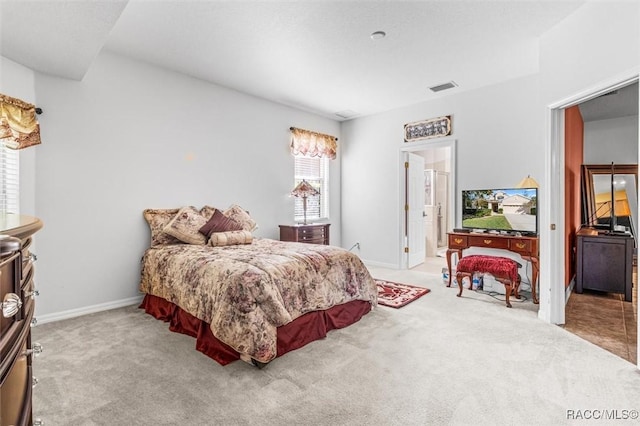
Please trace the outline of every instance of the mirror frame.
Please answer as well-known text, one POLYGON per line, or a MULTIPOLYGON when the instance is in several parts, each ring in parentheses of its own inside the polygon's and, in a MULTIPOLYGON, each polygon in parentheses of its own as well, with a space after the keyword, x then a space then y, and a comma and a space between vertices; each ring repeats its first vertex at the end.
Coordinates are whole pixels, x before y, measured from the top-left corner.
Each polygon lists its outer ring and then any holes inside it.
MULTIPOLYGON (((594 217, 595 207, 595 198, 593 182, 594 175, 610 175, 612 171, 612 164, 583 164, 582 167, 582 222, 583 226, 592 226, 590 219, 594 217)), ((636 194, 638 194, 638 164, 613 164, 613 174, 634 174, 636 182, 636 194)), ((635 224, 637 230, 638 223, 635 224)))

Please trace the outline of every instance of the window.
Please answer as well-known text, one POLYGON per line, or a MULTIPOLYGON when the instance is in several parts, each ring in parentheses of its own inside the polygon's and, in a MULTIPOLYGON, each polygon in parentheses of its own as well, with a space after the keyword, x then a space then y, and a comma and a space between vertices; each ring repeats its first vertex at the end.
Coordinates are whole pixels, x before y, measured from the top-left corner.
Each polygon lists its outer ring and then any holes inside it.
POLYGON ((7 148, 4 144, 0 143, 0 213, 19 213, 19 151, 7 148))
MULTIPOLYGON (((317 196, 307 197, 307 210, 306 215, 307 221, 322 219, 327 219, 329 216, 329 158, 309 157, 298 155, 294 157, 295 164, 294 179, 295 177, 294 187, 304 179, 321 193, 317 196)), ((296 197, 294 207, 294 221, 302 221, 304 217, 303 203, 303 199, 296 197)))

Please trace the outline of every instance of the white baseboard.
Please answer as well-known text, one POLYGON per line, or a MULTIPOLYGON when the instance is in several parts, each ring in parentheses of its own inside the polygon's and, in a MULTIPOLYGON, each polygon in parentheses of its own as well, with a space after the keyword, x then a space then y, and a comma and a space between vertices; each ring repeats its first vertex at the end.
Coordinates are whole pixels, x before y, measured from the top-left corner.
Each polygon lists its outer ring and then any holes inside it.
POLYGON ((392 269, 399 269, 398 266, 399 265, 373 261, 365 260, 363 258, 363 262, 366 266, 381 267, 392 269))
POLYGON ((143 297, 142 295, 129 298, 95 305, 73 309, 65 311, 48 314, 40 315, 37 314, 37 303, 36 306, 36 317, 38 324, 43 324, 77 317, 85 315, 109 310, 141 303, 143 297))

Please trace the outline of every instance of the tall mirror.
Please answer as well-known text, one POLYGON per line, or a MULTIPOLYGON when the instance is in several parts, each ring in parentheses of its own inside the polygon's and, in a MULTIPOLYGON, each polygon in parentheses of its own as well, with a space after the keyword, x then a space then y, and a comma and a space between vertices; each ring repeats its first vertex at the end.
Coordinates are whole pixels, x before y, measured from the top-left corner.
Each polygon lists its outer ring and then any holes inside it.
POLYGON ((597 165, 582 165, 583 211, 582 221, 584 225, 605 229, 611 229, 614 224, 622 229, 627 230, 633 235, 637 245, 638 205, 638 184, 637 180, 638 168, 637 164, 631 164, 607 165, 599 164, 597 165))

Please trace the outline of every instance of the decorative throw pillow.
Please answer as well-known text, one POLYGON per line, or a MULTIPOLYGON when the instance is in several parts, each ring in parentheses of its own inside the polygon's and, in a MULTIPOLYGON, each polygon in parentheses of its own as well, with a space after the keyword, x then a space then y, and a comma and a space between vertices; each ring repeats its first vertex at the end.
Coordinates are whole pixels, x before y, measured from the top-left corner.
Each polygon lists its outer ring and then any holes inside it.
POLYGON ((207 218, 211 218, 214 213, 217 209, 216 208, 211 206, 205 205, 200 210, 200 214, 205 217, 207 218))
POLYGON ((181 208, 177 214, 173 218, 164 228, 164 232, 188 244, 203 245, 207 244, 206 237, 199 232, 199 230, 210 218, 202 215, 201 211, 192 206, 191 206, 181 208))
POLYGON ((250 231, 244 230, 236 230, 238 231, 219 232, 215 232, 211 234, 208 244, 211 246, 226 246, 230 245, 251 244, 253 237, 250 231))
POLYGON ((143 215, 150 228, 151 234, 151 242, 150 246, 152 247, 160 245, 181 244, 181 241, 163 231, 164 227, 172 220, 174 216, 178 213, 179 209, 146 209, 143 211, 143 215))
POLYGON ((241 225, 243 230, 250 231, 254 231, 257 227, 257 223, 252 219, 247 211, 243 209, 239 206, 234 204, 229 207, 228 209, 223 212, 224 215, 232 219, 241 225))
POLYGON ((219 210, 215 210, 213 214, 207 223, 199 229, 199 232, 207 237, 210 237, 212 233, 218 232, 235 231, 243 229, 242 225, 230 218, 226 216, 221 212, 219 210))

